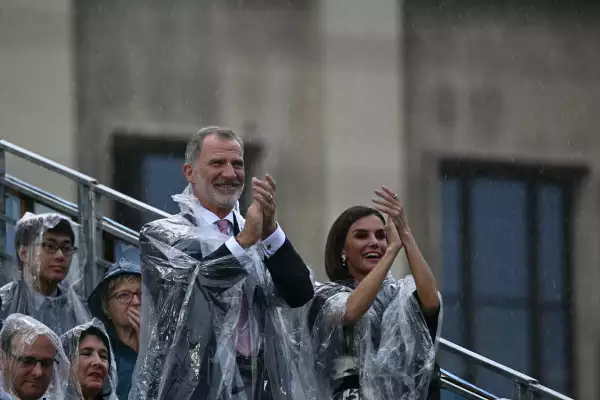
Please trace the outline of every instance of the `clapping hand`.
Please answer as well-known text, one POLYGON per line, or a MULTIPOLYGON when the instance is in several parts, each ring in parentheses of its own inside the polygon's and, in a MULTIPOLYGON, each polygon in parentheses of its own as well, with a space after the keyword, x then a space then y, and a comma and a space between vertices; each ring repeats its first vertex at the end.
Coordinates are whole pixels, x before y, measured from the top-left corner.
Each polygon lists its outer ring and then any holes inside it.
POLYGON ((252 181, 253 189, 258 196, 256 197, 257 201, 261 204, 264 216, 262 230, 261 239, 265 239, 271 235, 277 228, 276 217, 277 200, 276 193, 276 182, 271 176, 267 174, 264 181, 254 177, 252 181))
POLYGON ((398 195, 385 186, 382 186, 381 189, 375 191, 375 193, 379 198, 372 199, 377 210, 391 217, 398 231, 401 240, 403 240, 411 234, 408 224, 405 217, 404 208, 403 204, 398 199, 398 195))

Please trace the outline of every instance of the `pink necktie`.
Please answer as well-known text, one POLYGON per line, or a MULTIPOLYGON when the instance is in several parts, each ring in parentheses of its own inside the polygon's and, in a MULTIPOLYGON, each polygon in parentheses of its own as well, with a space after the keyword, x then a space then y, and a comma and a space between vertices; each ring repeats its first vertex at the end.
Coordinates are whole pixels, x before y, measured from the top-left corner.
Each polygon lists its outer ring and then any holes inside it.
MULTIPOLYGON (((238 338, 236 346, 239 353, 246 357, 251 356, 251 341, 248 315, 249 307, 249 303, 245 292, 243 292, 241 308, 238 323, 238 338)), ((228 226, 229 228, 229 220, 224 219, 216 222, 220 232, 226 235, 229 235, 228 226)))
POLYGON ((216 222, 217 225, 220 232, 226 235, 229 235, 228 231, 229 221, 225 219, 224 219, 216 222))

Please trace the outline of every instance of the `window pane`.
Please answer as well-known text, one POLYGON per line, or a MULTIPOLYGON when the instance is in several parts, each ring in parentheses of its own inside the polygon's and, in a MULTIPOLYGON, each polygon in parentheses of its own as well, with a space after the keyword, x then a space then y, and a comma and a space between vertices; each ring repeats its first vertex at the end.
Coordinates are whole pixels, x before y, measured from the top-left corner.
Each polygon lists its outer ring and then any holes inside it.
MULTIPOLYGON (((463 333, 464 323, 464 315, 460 300, 455 297, 445 297, 443 306, 444 317, 441 336, 446 339, 459 345, 465 346, 463 333)), ((439 352, 439 362, 441 367, 449 372, 458 376, 464 379, 466 371, 464 359, 445 351, 439 352)))
MULTIPOLYGON (((9 262, 16 259, 16 251, 14 247, 15 231, 16 225, 9 222, 5 223, 6 230, 4 248, 5 253, 3 258, 9 262)), ((6 195, 4 200, 5 210, 5 215, 16 222, 20 217, 20 201, 17 197, 10 195, 6 195)))
POLYGON ((445 179, 441 181, 441 198, 442 234, 443 286, 442 293, 445 295, 456 295, 461 292, 461 282, 462 276, 461 272, 462 264, 461 233, 460 226, 461 222, 460 209, 460 182, 456 179, 445 179))
POLYGON ((498 362, 525 373, 529 373, 531 348, 530 335, 530 314, 528 310, 515 308, 513 309, 482 306, 475 305, 475 327, 477 332, 475 340, 475 351, 498 362))
POLYGON ((567 380, 570 373, 567 362, 566 351, 568 351, 566 339, 565 321, 563 309, 547 309, 542 312, 541 318, 542 342, 540 347, 541 353, 541 360, 542 374, 540 378, 541 383, 561 393, 566 393, 567 389, 567 380))
POLYGON ((538 280, 543 301, 551 301, 558 302, 564 300, 564 285, 563 278, 564 274, 565 246, 564 242, 563 221, 564 216, 563 203, 563 191, 558 185, 548 185, 538 186, 538 235, 539 245, 538 249, 539 265, 539 275, 538 280))
POLYGON ((486 391, 491 393, 496 396, 503 399, 514 399, 513 395, 514 385, 512 380, 482 367, 476 367, 476 383, 478 387, 480 387, 486 391))
POLYGON ((454 296, 448 296, 443 299, 443 312, 442 337, 447 339, 460 345, 465 345, 463 336, 464 320, 464 314, 462 306, 463 306, 461 299, 454 296))
POLYGON ((478 179, 473 182, 471 194, 471 230, 470 234, 472 246, 470 255, 473 269, 475 298, 494 296, 505 297, 515 299, 522 299, 527 297, 527 284, 528 280, 527 255, 526 187, 524 183, 520 182, 504 180, 490 180, 478 179))
POLYGON ((12 195, 6 195, 5 200, 5 215, 12 219, 17 220, 21 217, 20 203, 20 199, 12 195))
POLYGON ((146 203, 165 211, 173 214, 179 212, 179 206, 170 198, 174 194, 181 193, 188 183, 183 176, 182 167, 184 162, 183 158, 158 155, 150 155, 144 158, 141 169, 142 171, 143 183, 141 200, 146 203))
MULTIPOLYGON (((530 361, 531 349, 529 324, 530 316, 529 312, 523 309, 509 309, 489 307, 476 307, 475 320, 475 326, 477 330, 475 341, 475 351, 490 359, 527 374, 530 370, 530 361)), ((510 398, 512 387, 509 380, 477 366, 475 384, 496 395, 510 398)))

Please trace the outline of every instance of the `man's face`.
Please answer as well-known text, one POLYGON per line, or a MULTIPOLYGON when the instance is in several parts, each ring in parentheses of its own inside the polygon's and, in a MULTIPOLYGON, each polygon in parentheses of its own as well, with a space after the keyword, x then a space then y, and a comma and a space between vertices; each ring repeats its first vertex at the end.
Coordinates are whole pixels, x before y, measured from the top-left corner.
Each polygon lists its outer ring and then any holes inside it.
POLYGON ((74 247, 69 235, 49 232, 44 232, 41 243, 27 247, 22 247, 19 254, 24 265, 29 268, 34 277, 37 277, 48 282, 60 282, 67 276, 73 256, 73 254, 65 249, 74 247))
POLYGON ((223 140, 215 135, 209 135, 204 140, 201 151, 198 156, 194 167, 188 164, 184 165, 184 172, 188 181, 193 185, 195 194, 206 208, 220 208, 231 209, 239 199, 243 191, 245 175, 242 148, 236 140, 223 140))
POLYGON ((12 354, 5 355, 4 363, 5 385, 9 385, 4 389, 9 389, 22 400, 32 400, 41 398, 47 390, 52 380, 55 364, 55 359, 57 351, 51 340, 47 336, 40 335, 31 344, 27 343, 23 343, 23 339, 17 336, 13 339, 11 352, 12 354))

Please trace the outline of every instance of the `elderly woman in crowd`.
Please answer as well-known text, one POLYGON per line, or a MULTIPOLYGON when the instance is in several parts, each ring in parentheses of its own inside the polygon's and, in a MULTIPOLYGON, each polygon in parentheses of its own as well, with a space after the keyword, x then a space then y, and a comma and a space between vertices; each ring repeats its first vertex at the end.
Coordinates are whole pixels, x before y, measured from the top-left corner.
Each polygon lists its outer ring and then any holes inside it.
POLYGON ((140 266, 125 260, 120 260, 108 270, 103 280, 89 297, 88 302, 92 315, 102 321, 107 331, 112 345, 119 378, 116 391, 119 399, 127 399, 131 386, 132 373, 136 362, 139 349, 141 278, 140 266))
POLYGON ((103 325, 99 320, 94 318, 92 321, 74 328, 65 333, 61 338, 63 349, 70 362, 71 367, 69 385, 66 400, 117 400, 116 389, 117 373, 108 336, 103 325))

